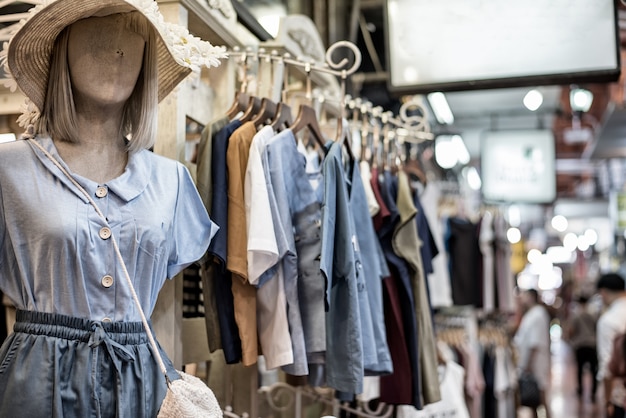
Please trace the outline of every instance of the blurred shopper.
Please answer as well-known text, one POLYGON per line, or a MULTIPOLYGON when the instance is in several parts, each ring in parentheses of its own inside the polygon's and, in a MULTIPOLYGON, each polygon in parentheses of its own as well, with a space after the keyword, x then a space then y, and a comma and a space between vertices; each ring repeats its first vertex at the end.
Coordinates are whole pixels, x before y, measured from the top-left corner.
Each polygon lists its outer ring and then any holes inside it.
POLYGON ((598 380, 603 383, 606 413, 607 418, 624 418, 624 402, 626 398, 626 391, 622 379, 612 377, 608 370, 608 363, 611 356, 614 338, 619 334, 626 332, 626 295, 624 278, 616 273, 609 273, 600 277, 597 284, 597 288, 606 309, 599 319, 597 325, 597 351, 599 362, 598 380))
POLYGON ((597 389, 597 381, 595 377, 598 371, 598 362, 596 346, 596 329, 597 317, 589 311, 588 296, 580 296, 577 301, 578 305, 577 309, 570 318, 566 330, 566 336, 575 354, 577 369, 577 392, 579 399, 582 399, 584 393, 583 388, 583 374, 585 365, 588 365, 590 371, 593 377, 592 381, 591 398, 592 402, 595 402, 595 396, 597 389))
MULTIPOLYGON (((519 358, 518 367, 518 374, 528 373, 533 375, 537 382, 541 391, 541 404, 544 408, 546 418, 550 418, 550 414, 546 399, 546 394, 548 387, 550 375, 550 337, 549 333, 550 317, 547 310, 539 301, 538 292, 534 289, 525 290, 520 296, 520 301, 523 315, 513 341, 518 351, 519 358)), ((533 416, 538 417, 537 409, 533 409, 533 416)))

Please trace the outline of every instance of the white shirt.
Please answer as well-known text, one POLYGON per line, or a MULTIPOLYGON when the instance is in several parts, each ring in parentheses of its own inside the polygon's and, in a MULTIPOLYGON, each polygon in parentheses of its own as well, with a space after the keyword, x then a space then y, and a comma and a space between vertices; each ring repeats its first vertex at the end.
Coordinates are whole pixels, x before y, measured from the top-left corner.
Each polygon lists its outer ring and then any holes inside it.
POLYGON ((435 307, 444 307, 453 305, 448 262, 448 255, 445 249, 444 236, 445 227, 443 221, 438 212, 439 200, 441 196, 441 191, 439 187, 436 183, 431 181, 427 183, 426 187, 420 196, 421 203, 431 229, 436 244, 439 250, 439 254, 432 259, 433 273, 428 274, 428 280, 431 300, 431 304, 435 307))
POLYGON ((461 418, 468 418, 470 417, 464 395, 464 382, 465 372, 463 367, 452 361, 447 361, 445 366, 440 366, 439 371, 444 376, 440 384, 442 400, 426 405, 423 410, 418 410, 412 406, 406 405, 397 405, 397 418, 444 418, 448 417, 461 418))
POLYGON ((254 137, 251 143, 249 157, 244 180, 244 197, 248 240, 247 247, 248 271, 248 279, 251 284, 256 285, 261 275, 278 262, 278 251, 264 171, 261 156, 266 143, 275 136, 272 126, 264 126, 254 137))
POLYGON ((550 368, 550 336, 549 332, 550 320, 548 313, 544 307, 540 305, 535 305, 526 312, 522 318, 520 325, 514 339, 514 343, 517 348, 519 356, 518 368, 522 370, 526 369, 530 360, 530 353, 534 347, 537 351, 530 366, 530 370, 537 380, 540 387, 546 389, 549 382, 550 368))
MULTIPOLYGON (((247 256, 248 262, 248 279, 251 284, 258 285, 260 276, 277 263, 279 257, 266 180, 261 157, 266 144, 275 136, 272 126, 264 126, 254 137, 251 144, 249 157, 244 182, 244 197, 248 238, 247 256)), ((293 353, 287 317, 287 306, 282 269, 279 265, 278 270, 257 289, 256 297, 257 301, 257 324, 260 344, 265 358, 267 369, 273 369, 285 365, 293 363, 293 353)))
MULTIPOLYGON (((601 381, 606 377, 610 376, 607 367, 612 351, 613 340, 618 333, 626 332, 626 297, 622 297, 614 301, 600 317, 597 324, 597 351, 599 363, 597 379, 601 381)), ((611 401, 617 405, 622 405, 626 398, 626 394, 621 379, 615 379, 613 383, 613 391, 611 397, 611 401)))

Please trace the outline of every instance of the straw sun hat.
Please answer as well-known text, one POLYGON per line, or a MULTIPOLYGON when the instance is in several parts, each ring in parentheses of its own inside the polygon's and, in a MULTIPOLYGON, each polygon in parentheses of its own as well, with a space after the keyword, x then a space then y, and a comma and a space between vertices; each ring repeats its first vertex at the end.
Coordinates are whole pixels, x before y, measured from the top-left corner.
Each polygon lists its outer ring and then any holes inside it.
MULTIPOLYGON (((7 85, 13 92, 17 86, 38 109, 28 109, 32 115, 26 119, 36 118, 43 107, 47 89, 51 52, 56 38, 64 28, 79 20, 86 18, 136 10, 146 17, 153 27, 157 35, 158 87, 159 102, 168 95, 186 76, 204 66, 210 67, 219 65, 219 58, 226 58, 225 47, 216 47, 190 34, 186 28, 165 21, 154 0, 44 0, 41 4, 32 8, 29 17, 16 25, 16 30, 10 41, 4 44, 0 57, 8 79, 7 85)), ((27 124, 33 120, 22 120, 27 124)))

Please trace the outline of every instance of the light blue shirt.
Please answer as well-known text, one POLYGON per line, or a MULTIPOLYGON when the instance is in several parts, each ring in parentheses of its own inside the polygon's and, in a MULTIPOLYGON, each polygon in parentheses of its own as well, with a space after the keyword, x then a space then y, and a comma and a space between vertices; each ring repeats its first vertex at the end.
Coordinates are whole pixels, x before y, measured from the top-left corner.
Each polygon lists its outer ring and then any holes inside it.
POLYGON ((356 265, 358 246, 358 241, 354 229, 354 222, 350 206, 342 155, 342 144, 333 142, 323 162, 324 188, 324 200, 322 210, 322 246, 320 267, 327 281, 326 297, 328 308, 326 319, 327 347, 326 358, 326 377, 328 386, 343 392, 357 394, 362 392, 364 371, 362 337, 356 265))
MULTIPOLYGON (((132 321, 140 320, 110 238, 102 231, 105 225, 87 199, 43 153, 27 140, 0 145, 0 288, 19 309, 56 313, 97 320, 132 321)), ((143 309, 149 318, 165 279, 172 277, 204 254, 217 228, 209 218, 187 169, 180 163, 144 150, 130 155, 126 169, 122 175, 104 184, 100 184, 75 174, 71 174, 92 197, 106 217, 117 242, 143 309)), ((36 137, 37 141, 69 171, 49 137, 36 137)))

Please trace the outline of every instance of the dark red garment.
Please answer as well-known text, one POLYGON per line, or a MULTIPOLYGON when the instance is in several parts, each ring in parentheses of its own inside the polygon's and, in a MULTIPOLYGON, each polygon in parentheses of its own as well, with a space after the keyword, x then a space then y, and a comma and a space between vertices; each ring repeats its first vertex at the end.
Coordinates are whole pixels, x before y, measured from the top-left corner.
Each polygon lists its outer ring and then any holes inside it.
POLYGON ((372 217, 373 221, 375 230, 379 231, 383 224, 386 218, 388 218, 391 214, 382 197, 379 186, 378 177, 378 172, 376 168, 372 166, 371 172, 371 176, 370 181, 376 200, 379 205, 380 209, 377 214, 372 217))
POLYGON ((384 279, 384 310, 387 340, 393 364, 393 374, 381 377, 380 392, 380 401, 390 404, 400 404, 411 405, 413 402, 412 394, 413 390, 412 385, 412 368, 408 351, 407 346, 398 288, 397 279, 393 276, 384 279))

